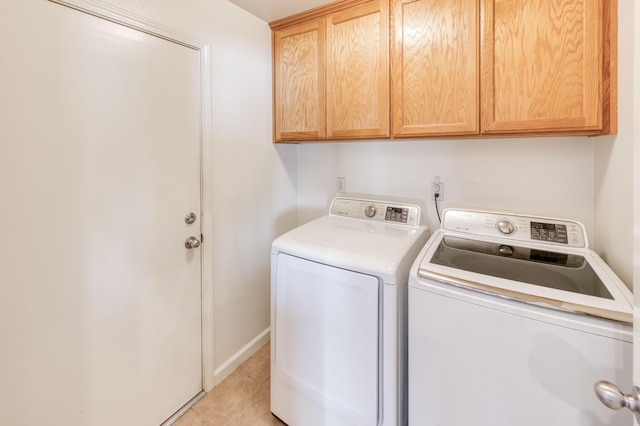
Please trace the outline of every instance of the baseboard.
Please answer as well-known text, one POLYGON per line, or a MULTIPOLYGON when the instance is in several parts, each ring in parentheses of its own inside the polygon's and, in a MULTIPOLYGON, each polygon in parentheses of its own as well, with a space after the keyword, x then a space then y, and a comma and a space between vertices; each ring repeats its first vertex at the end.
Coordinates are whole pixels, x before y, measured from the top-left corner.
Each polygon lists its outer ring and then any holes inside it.
POLYGON ((235 369, 250 357, 266 343, 270 340, 270 326, 262 332, 215 370, 214 375, 214 386, 218 384, 231 374, 235 369))

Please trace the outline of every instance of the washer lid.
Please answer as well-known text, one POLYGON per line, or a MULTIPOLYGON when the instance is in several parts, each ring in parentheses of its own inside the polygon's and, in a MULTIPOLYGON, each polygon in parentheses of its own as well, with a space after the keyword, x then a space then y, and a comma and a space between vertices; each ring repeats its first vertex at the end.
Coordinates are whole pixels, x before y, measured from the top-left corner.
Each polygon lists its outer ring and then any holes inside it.
POLYGON ((281 252, 317 262, 379 277, 387 284, 396 284, 408 270, 428 238, 427 228, 423 226, 396 225, 334 216, 324 216, 301 226, 277 238, 272 244, 272 253, 276 254, 281 252))
POLYGON ((557 309, 630 323, 632 322, 632 308, 630 292, 605 263, 589 248, 565 248, 540 244, 506 241, 438 230, 428 244, 428 248, 418 270, 418 276, 499 296, 557 309))

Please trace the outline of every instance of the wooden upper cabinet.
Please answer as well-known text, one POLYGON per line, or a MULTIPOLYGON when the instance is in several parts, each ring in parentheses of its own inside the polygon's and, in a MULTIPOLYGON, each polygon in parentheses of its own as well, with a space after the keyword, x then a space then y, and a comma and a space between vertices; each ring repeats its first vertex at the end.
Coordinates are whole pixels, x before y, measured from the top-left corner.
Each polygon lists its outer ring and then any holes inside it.
POLYGON ((550 0, 540 1, 518 0, 482 0, 483 11, 481 49, 482 133, 531 133, 572 132, 599 133, 615 131, 615 101, 611 102, 611 96, 615 96, 615 77, 609 74, 614 54, 616 26, 611 11, 612 0, 550 0))
POLYGON ((391 6, 392 20, 391 25, 392 41, 391 62, 392 84, 392 135, 397 136, 424 136, 478 134, 479 130, 479 75, 478 30, 480 19, 479 2, 466 0, 392 0, 391 6))
POLYGON ((274 123, 274 138, 275 142, 333 139, 385 138, 389 136, 389 12, 388 0, 351 0, 342 2, 337 2, 301 15, 273 23, 274 123))
POLYGON ((284 29, 273 32, 273 47, 274 59, 273 63, 274 97, 274 141, 316 140, 325 138, 325 19, 317 19, 284 29))
POLYGON ((326 31, 327 36, 326 75, 326 111, 327 139, 355 138, 377 138, 389 136, 389 31, 388 0, 377 0, 328 16, 326 31))
POLYGON ((617 0, 343 0, 269 24, 273 30, 274 116, 274 141, 290 141, 427 137, 557 134, 614 134, 617 130, 617 0))

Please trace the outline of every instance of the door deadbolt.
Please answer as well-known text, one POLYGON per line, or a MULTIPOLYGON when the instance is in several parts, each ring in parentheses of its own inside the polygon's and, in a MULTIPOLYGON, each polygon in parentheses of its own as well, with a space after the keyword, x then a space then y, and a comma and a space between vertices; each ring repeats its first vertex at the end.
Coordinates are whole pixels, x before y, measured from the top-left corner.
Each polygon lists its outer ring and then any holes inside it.
POLYGON ((193 212, 189 212, 185 217, 185 222, 188 224, 193 224, 196 220, 196 214, 193 212))

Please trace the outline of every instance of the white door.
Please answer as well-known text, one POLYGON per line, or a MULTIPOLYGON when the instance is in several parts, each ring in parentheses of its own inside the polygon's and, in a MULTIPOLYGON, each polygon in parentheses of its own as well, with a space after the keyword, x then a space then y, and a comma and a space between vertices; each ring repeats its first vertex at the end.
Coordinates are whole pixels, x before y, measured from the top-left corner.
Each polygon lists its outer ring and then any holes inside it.
POLYGON ((0 15, 0 374, 0 423, 15 426, 159 425, 202 389, 201 352, 201 250, 185 248, 185 239, 191 235, 200 238, 200 55, 195 50, 43 0, 7 1, 0 15), (196 212, 196 223, 186 224, 185 214, 196 212))

